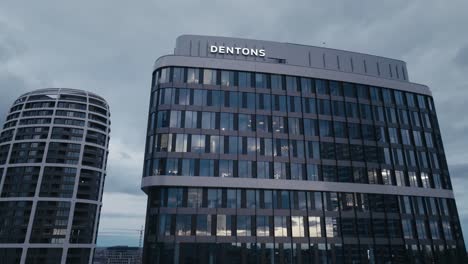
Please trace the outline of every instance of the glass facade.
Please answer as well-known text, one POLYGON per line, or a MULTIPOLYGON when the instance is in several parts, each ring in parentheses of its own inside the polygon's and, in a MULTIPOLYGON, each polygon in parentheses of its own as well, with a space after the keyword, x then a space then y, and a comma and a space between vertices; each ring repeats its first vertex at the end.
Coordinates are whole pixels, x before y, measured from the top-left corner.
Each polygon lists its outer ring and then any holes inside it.
POLYGON ((101 205, 110 129, 110 116, 108 104, 98 96, 84 91, 69 89, 43 89, 22 95, 15 101, 8 114, 0 138, 0 258, 8 263, 75 263, 86 264, 91 263, 96 240, 99 211, 101 205))
POLYGON ((176 186, 166 187, 157 183, 144 186, 148 201, 144 256, 144 263, 446 263, 462 262, 466 254, 455 202, 451 194, 452 187, 432 96, 400 90, 396 87, 379 87, 341 81, 275 74, 214 69, 178 67, 156 68, 153 75, 143 177, 143 181, 178 178, 176 186), (245 187, 232 187, 238 178, 244 178, 245 187), (307 190, 306 186, 326 186, 325 190, 307 190))

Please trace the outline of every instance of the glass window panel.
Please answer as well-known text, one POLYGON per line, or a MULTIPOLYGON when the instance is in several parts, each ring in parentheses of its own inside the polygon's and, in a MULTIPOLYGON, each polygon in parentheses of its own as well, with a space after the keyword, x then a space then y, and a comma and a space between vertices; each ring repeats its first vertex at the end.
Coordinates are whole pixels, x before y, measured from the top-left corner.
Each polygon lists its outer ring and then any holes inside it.
POLYGON ((187 71, 187 83, 199 83, 199 80, 200 72, 198 68, 188 68, 187 71))
POLYGON ((203 74, 203 84, 214 85, 218 84, 217 83, 217 72, 216 70, 208 69, 204 69, 203 74))

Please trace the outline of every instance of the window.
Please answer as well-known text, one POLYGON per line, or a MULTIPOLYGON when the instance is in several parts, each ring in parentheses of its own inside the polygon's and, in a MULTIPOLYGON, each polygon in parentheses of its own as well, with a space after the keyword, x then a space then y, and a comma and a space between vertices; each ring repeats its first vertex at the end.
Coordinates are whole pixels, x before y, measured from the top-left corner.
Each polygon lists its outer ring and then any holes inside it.
POLYGON ((329 81, 329 85, 330 93, 332 96, 343 96, 343 87, 341 86, 341 82, 335 81, 329 81))
POLYGON ((239 72, 238 75, 238 85, 239 87, 248 88, 253 87, 252 82, 252 74, 248 72, 239 72))
POLYGON ((269 116, 261 115, 257 115, 256 118, 256 130, 260 132, 272 132, 271 125, 271 117, 269 116))
POLYGON ((297 77, 291 76, 286 76, 286 88, 288 91, 299 92, 298 79, 297 77))
POLYGON ((344 102, 340 101, 332 101, 332 106, 333 114, 334 116, 345 117, 345 109, 344 102))
POLYGON ((273 175, 274 179, 287 179, 287 165, 286 163, 276 162, 274 164, 274 170, 273 175))
POLYGON ((304 95, 305 94, 315 93, 312 80, 308 78, 301 77, 301 89, 304 95))
POLYGON ((287 231, 287 217, 285 216, 274 216, 274 236, 277 237, 286 237, 288 236, 287 231))
MULTIPOLYGON (((220 113, 220 127, 221 131, 236 131, 237 129, 235 119, 235 115, 231 113, 220 113)), ((211 124, 211 119, 210 122, 211 124)), ((206 118, 208 118, 207 116, 206 118)))
MULTIPOLYGON (((212 135, 207 137, 209 137, 209 152, 217 154, 224 153, 224 138, 221 136, 214 136, 212 135)), ((205 152, 207 147, 205 143, 205 152)))
POLYGON ((410 93, 406 93, 406 98, 408 107, 416 107, 415 98, 414 99, 414 94, 410 93))
POLYGON ((291 216, 291 221, 292 237, 305 237, 304 222, 304 217, 302 216, 291 216))
POLYGON ((239 131, 255 131, 255 124, 254 115, 238 114, 238 125, 239 131))
POLYGON ((232 71, 227 71, 223 70, 222 72, 221 70, 221 85, 226 86, 234 86, 234 72, 232 71))
POLYGON ((420 109, 425 109, 427 108, 426 103, 425 97, 422 95, 417 95, 418 105, 420 109))
POLYGON ((270 111, 271 109, 271 95, 267 94, 256 94, 256 99, 257 99, 256 103, 257 109, 262 110, 266 110, 270 111))
POLYGON ((197 221, 196 235, 199 236, 210 236, 211 234, 211 220, 212 216, 210 215, 197 215, 197 221))
POLYGON ((238 108, 239 106, 239 96, 238 92, 226 91, 224 93, 226 98, 225 99, 225 107, 238 108))
POLYGON ((305 136, 317 136, 319 135, 318 132, 317 120, 313 119, 308 119, 304 118, 303 120, 304 124, 304 132, 305 136))
POLYGON ((397 128, 390 128, 392 127, 388 128, 388 132, 390 141, 390 143, 397 144, 399 144, 399 140, 397 132, 397 128))
POLYGON ((393 100, 392 91, 389 89, 387 89, 383 88, 382 91, 383 99, 384 103, 389 104, 393 104, 393 100))
POLYGON ((423 188, 431 188, 431 186, 428 173, 424 172, 421 172, 420 175, 421 180, 423 188))
POLYGON ((182 128, 182 112, 180 111, 172 111, 171 110, 170 115, 169 127, 174 128, 182 128))
POLYGON ((203 84, 212 85, 216 85, 217 83, 217 71, 215 70, 208 69, 204 69, 203 74, 203 84))
POLYGON ((363 85, 357 84, 356 87, 357 91, 357 95, 359 99, 369 100, 369 92, 368 87, 363 85))
POLYGON ((398 109, 400 123, 405 125, 409 125, 408 111, 402 109, 398 109))
POLYGON ((268 236, 270 236, 270 217, 268 216, 257 215, 257 222, 256 220, 257 228, 257 236, 263 237, 268 236))
POLYGON ((214 173, 214 160, 201 159, 199 165, 200 163, 200 169, 199 176, 208 176, 212 177, 215 176, 214 173))
POLYGON ((306 157, 310 159, 320 159, 320 147, 319 142, 313 141, 307 141, 306 144, 306 157))
POLYGON ((276 133, 286 133, 287 131, 287 126, 286 119, 285 117, 273 116, 273 131, 276 133))
POLYGON ((326 80, 322 80, 316 79, 315 82, 315 86, 317 94, 329 94, 328 85, 327 81, 326 80))
POLYGON ((216 235, 219 236, 231 236, 231 220, 232 216, 228 215, 217 215, 217 224, 216 235))
POLYGON ((346 104, 346 113, 348 118, 359 118, 359 114, 358 107, 356 103, 352 103, 348 102, 346 104))
POLYGON ((333 124, 335 132, 335 137, 340 138, 348 138, 348 130, 345 122, 341 122, 335 121, 333 124))
POLYGON ((333 129, 331 121, 324 120, 320 120, 319 122, 320 134, 321 137, 333 137, 333 129))
POLYGON ((248 109, 255 110, 255 104, 256 98, 255 93, 247 93, 244 92, 240 93, 240 98, 241 102, 240 107, 243 108, 248 109))
POLYGON ((409 219, 402 219, 403 235, 405 239, 412 239, 414 235, 413 236, 413 232, 412 221, 409 219))
POLYGON ((314 98, 302 98, 303 112, 306 113, 316 114, 316 99, 314 98))
POLYGON ((286 104, 286 96, 274 95, 273 96, 273 110, 276 111, 286 112, 287 111, 286 104))
POLYGON ((183 83, 185 81, 184 76, 184 68, 177 67, 173 67, 175 68, 172 68, 172 82, 177 83, 183 83))
POLYGON ((365 120, 372 121, 372 109, 370 105, 365 104, 361 104, 359 105, 360 111, 361 119, 365 120))
POLYGON ((383 184, 387 185, 391 185, 393 184, 393 180, 392 179, 390 170, 386 169, 382 169, 381 173, 382 179, 383 184))
POLYGON ((253 178, 253 172, 252 161, 248 161, 240 160, 238 162, 238 174, 239 178, 253 178))
POLYGON ((331 115, 331 112, 330 101, 326 99, 318 99, 318 114, 323 115, 331 115))
POLYGON ((321 230, 320 217, 314 216, 310 216, 308 217, 309 229, 309 236, 312 237, 321 237, 322 235, 321 230))
POLYGON ((188 68, 187 71, 187 83, 193 83, 197 84, 199 83, 199 79, 200 73, 199 69, 195 68, 188 68))
POLYGON ((191 215, 185 215, 180 214, 176 215, 176 235, 179 236, 190 236, 191 234, 191 215))
POLYGON ((394 91, 395 101, 397 105, 405 105, 404 100, 403 93, 399 91, 394 90, 396 91, 394 91))
POLYGON ((380 88, 376 87, 370 87, 370 97, 372 101, 382 101, 382 98, 380 92, 380 88))
POLYGON ((218 113, 212 112, 202 112, 202 121, 201 123, 202 127, 200 128, 205 129, 216 129, 216 114, 218 113))
POLYGON ((237 236, 251 236, 251 216, 238 215, 237 218, 237 236))
POLYGON ((405 172, 396 170, 395 173, 396 185, 399 186, 404 186, 406 185, 405 180, 404 173, 405 172))
POLYGON ((267 88, 267 75, 262 73, 255 73, 255 87, 258 88, 267 88))
POLYGON ((302 122, 299 121, 302 121, 298 118, 288 118, 288 123, 289 133, 295 135, 301 135, 302 133, 302 122))
POLYGON ((356 98, 356 89, 354 85, 355 84, 349 83, 343 83, 344 97, 345 95, 345 97, 356 98))
POLYGON ((317 181, 319 180, 318 173, 318 165, 314 164, 307 164, 307 180, 312 181, 317 181))
POLYGON ((192 208, 200 208, 202 205, 202 189, 200 188, 188 188, 187 205, 187 207, 192 208))
POLYGON ((288 96, 288 108, 289 112, 301 112, 301 98, 296 96, 288 96))
POLYGON ((271 88, 277 90, 284 90, 283 85, 283 79, 281 75, 272 74, 271 77, 271 88))
POLYGON ((222 177, 234 177, 234 165, 235 161, 229 160, 219 160, 219 176, 222 177))
POLYGON ((257 164, 257 178, 267 179, 270 178, 271 172, 271 163, 269 162, 264 162, 258 161, 257 164))

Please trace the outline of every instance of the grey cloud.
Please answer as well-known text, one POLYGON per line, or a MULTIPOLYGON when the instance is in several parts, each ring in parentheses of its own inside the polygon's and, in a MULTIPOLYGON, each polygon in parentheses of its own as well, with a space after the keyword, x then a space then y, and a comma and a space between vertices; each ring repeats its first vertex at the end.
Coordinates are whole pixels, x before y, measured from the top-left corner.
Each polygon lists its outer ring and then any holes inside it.
POLYGON ((459 49, 454 59, 455 63, 462 67, 467 67, 468 65, 468 44, 459 49))
MULTIPOLYGON (((468 1, 454 0, 448 4, 442 1, 381 1, 363 0, 357 4, 352 1, 318 3, 306 0, 299 0, 294 2, 261 0, 257 1, 154 1, 146 0, 129 2, 120 0, 67 2, 63 1, 31 1, 25 9, 23 1, 5 0, 0 3, 0 108, 2 116, 14 99, 23 92, 43 86, 69 87, 93 91, 104 97, 110 104, 112 116, 111 142, 119 142, 124 147, 109 160, 105 191, 121 192, 144 195, 140 189, 140 184, 143 161, 123 166, 122 162, 133 158, 144 150, 149 92, 152 64, 157 57, 172 52, 176 37, 181 34, 198 34, 243 37, 321 46, 324 41, 327 47, 351 50, 402 59, 408 62, 408 70, 411 81, 427 84, 433 91, 449 164, 462 164, 466 159, 468 120, 463 114, 468 112, 468 83, 465 75, 468 56, 468 38, 461 25, 468 25, 468 1), (1 68, 4 61, 9 61, 9 69, 1 68)), ((459 187, 468 180, 457 176, 463 172, 450 167, 459 187)), ((468 197, 457 195, 459 205, 467 201, 468 197)))

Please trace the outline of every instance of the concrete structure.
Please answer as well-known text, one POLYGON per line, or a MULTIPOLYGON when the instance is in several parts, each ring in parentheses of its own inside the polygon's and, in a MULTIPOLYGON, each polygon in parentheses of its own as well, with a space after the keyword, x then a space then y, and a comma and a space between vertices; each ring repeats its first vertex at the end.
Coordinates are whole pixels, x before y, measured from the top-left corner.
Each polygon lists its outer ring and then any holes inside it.
POLYGON ((148 200, 143 263, 342 263, 346 260, 352 263, 462 263, 465 259, 466 253, 432 96, 427 86, 410 82, 405 62, 382 57, 346 51, 292 44, 232 38, 183 35, 177 39, 174 54, 160 57, 154 62, 142 188, 148 195, 148 200))
POLYGON ((108 105, 104 99, 92 93, 79 90, 62 88, 37 90, 20 96, 13 104, 7 116, 0 138, 0 258, 2 263, 92 263, 93 253, 95 247, 106 167, 110 127, 110 115, 108 105))

